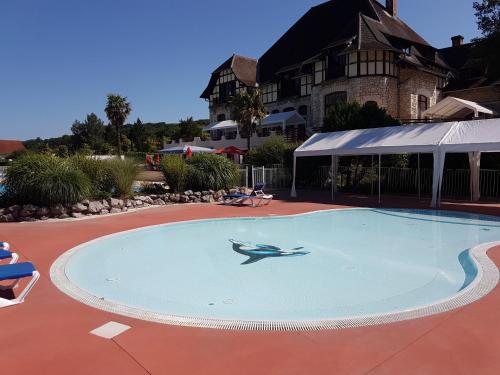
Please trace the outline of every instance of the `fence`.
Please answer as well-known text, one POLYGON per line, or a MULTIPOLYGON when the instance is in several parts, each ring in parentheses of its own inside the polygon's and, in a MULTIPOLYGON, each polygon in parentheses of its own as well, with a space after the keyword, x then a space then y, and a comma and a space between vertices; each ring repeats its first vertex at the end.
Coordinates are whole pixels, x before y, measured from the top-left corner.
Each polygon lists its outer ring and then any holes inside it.
MULTIPOLYGON (((401 168, 382 167, 380 171, 381 175, 380 181, 382 193, 392 193, 396 194, 430 196, 432 191, 432 169, 401 168)), ((346 192, 369 194, 376 194, 378 190, 378 167, 357 167, 339 166, 337 176, 337 184, 339 191, 346 192)), ((290 169, 279 167, 268 168, 262 167, 253 167, 251 175, 248 181, 248 168, 241 170, 241 183, 247 186, 250 181, 253 187, 257 183, 264 183, 268 189, 287 189, 291 187, 293 175, 290 169)), ((456 169, 454 170, 444 170, 442 196, 452 198, 470 198, 470 169, 456 169)), ((500 199, 500 170, 488 170, 482 169, 480 173, 481 197, 493 199, 500 199)), ((331 166, 322 166, 309 176, 306 181, 298 179, 298 187, 313 189, 319 188, 327 190, 331 188, 331 166)))

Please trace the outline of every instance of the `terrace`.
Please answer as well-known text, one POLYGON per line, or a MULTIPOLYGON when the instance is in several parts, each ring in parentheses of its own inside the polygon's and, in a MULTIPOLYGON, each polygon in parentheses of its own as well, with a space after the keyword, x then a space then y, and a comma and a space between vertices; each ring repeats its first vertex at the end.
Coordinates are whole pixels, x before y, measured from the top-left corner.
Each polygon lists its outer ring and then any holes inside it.
MULTIPOLYGON (((478 302, 444 313, 424 318, 383 325, 335 330, 288 332, 232 331, 178 327, 142 321, 98 310, 80 303, 60 292, 51 282, 49 271, 54 260, 67 250, 81 243, 112 233, 156 224, 196 219, 249 216, 287 215, 311 211, 363 206, 378 207, 377 200, 367 197, 345 195, 337 197, 336 204, 328 203, 328 194, 309 194, 301 192, 301 201, 291 200, 282 192, 282 198, 261 209, 207 205, 170 206, 99 218, 70 221, 12 224, 0 224, 0 232, 22 259, 33 261, 42 274, 41 280, 23 305, 2 309, 1 331, 5 344, 1 363, 5 372, 22 374, 38 372, 41 367, 48 373, 99 374, 109 373, 132 374, 163 373, 247 374, 264 373, 366 374, 403 373, 496 373, 500 371, 495 350, 500 343, 500 330, 496 329, 496 312, 500 307, 500 291, 498 287, 478 302), (111 321, 120 323, 132 328, 110 339, 95 336, 89 332, 111 321)), ((500 204, 473 204, 444 201, 442 209, 500 215, 500 204)), ((427 207, 429 201, 384 197, 384 207, 427 207)), ((500 247, 489 251, 489 257, 500 266, 500 247)))

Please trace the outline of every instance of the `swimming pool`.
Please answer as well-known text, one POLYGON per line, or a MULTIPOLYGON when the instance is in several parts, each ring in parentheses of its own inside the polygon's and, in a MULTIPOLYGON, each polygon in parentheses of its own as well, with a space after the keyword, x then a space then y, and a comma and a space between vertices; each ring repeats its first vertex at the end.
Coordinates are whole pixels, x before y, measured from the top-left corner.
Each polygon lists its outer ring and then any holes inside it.
POLYGON ((426 315, 451 309, 470 302, 489 292, 498 283, 498 270, 484 254, 484 249, 472 257, 469 250, 481 244, 500 240, 500 218, 470 214, 420 210, 348 209, 281 217, 206 220, 162 225, 111 235, 82 245, 61 256, 52 267, 51 274, 53 280, 63 291, 85 303, 117 313, 160 322, 209 327, 271 329, 337 328, 343 326, 374 324, 426 315))

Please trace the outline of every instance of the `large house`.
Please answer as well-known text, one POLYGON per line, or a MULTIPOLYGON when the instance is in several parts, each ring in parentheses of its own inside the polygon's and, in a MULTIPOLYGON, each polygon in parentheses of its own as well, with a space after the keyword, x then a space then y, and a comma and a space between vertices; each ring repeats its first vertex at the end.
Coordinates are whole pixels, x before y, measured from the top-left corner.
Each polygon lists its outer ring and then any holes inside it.
POLYGON ((22 151, 26 150, 25 146, 24 145, 21 141, 15 140, 0 140, 0 159, 13 153, 18 151, 22 151))
MULTIPOLYGON (((239 139, 236 122, 231 121, 229 98, 238 91, 259 86, 269 117, 257 127, 259 136, 265 136, 273 132, 295 138, 303 138, 320 128, 330 107, 339 101, 355 101, 361 104, 370 103, 385 108, 390 115, 404 122, 418 122, 424 119, 424 112, 437 103, 446 95, 456 95, 472 100, 476 98, 470 90, 478 85, 473 79, 464 84, 467 68, 464 64, 470 59, 468 47, 462 45, 458 36, 453 38, 454 47, 440 50, 432 46, 398 17, 398 0, 386 0, 384 5, 375 0, 332 0, 312 8, 289 29, 258 61, 235 54, 214 71, 207 87, 201 96, 208 101, 211 124, 204 130, 210 133, 213 139, 239 139)), ((498 87, 490 89, 489 93, 498 99, 498 87)), ((495 101, 490 98, 484 101, 495 101)))

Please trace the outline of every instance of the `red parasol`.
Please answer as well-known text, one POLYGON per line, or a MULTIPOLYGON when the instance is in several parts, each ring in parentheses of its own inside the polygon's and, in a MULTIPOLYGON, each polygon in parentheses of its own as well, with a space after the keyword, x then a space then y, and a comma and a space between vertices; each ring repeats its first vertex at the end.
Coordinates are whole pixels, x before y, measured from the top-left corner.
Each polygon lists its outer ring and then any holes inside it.
POLYGON ((193 153, 190 147, 188 147, 186 151, 186 158, 188 158, 188 159, 192 157, 193 153))
POLYGON ((160 156, 161 155, 157 154, 155 156, 155 164, 159 165, 160 163, 160 156))

